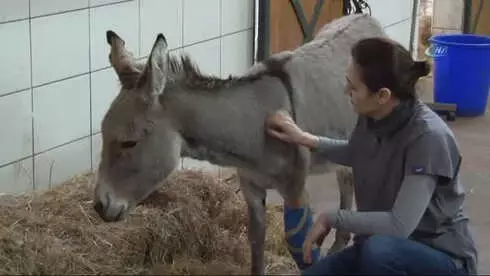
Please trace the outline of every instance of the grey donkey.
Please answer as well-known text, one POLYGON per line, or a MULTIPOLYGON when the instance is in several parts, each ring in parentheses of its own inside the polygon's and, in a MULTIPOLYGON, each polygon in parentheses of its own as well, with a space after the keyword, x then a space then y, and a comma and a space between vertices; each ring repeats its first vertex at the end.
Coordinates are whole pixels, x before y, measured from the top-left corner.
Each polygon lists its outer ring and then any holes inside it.
MULTIPOLYGON (((251 274, 265 274, 264 248, 266 223, 265 202, 267 189, 275 189, 283 198, 286 206, 292 202, 301 202, 307 206, 305 183, 308 175, 336 170, 340 194, 340 209, 351 209, 353 202, 353 181, 350 169, 330 162, 314 151, 280 141, 268 135, 265 130, 265 120, 270 113, 279 110, 292 113, 296 122, 301 128, 314 134, 337 138, 348 138, 358 118, 345 92, 345 76, 350 56, 350 48, 358 39, 385 35, 378 21, 364 13, 338 18, 325 25, 312 41, 292 51, 282 52, 252 66, 246 74, 223 79, 202 74, 187 55, 179 57, 168 54, 166 37, 159 33, 147 61, 138 60, 126 49, 124 40, 111 30, 107 32, 107 41, 110 46, 109 60, 121 83, 120 90, 105 114, 101 125, 102 143, 101 160, 98 169, 94 194, 94 208, 105 221, 120 221, 127 215, 128 211, 146 198, 160 186, 168 176, 178 168, 180 157, 187 157, 208 161, 219 166, 237 168, 241 190, 248 206, 248 228, 251 251, 251 274)), ((350 233, 336 231, 335 241, 329 252, 335 252, 345 247, 350 240, 350 233)))

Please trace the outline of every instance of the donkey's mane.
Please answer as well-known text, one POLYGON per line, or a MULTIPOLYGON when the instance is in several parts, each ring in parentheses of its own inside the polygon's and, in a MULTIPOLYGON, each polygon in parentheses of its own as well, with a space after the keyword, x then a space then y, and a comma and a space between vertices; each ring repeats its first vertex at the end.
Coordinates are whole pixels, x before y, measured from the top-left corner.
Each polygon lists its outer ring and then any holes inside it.
POLYGON ((286 60, 275 60, 270 58, 261 62, 266 65, 254 72, 241 76, 234 76, 230 74, 228 78, 222 78, 209 74, 205 74, 201 72, 198 66, 191 58, 188 54, 184 53, 179 56, 169 55, 169 75, 175 84, 191 90, 204 90, 215 91, 223 88, 227 88, 232 86, 251 83, 265 76, 273 76, 280 77, 285 73, 283 67, 286 60))

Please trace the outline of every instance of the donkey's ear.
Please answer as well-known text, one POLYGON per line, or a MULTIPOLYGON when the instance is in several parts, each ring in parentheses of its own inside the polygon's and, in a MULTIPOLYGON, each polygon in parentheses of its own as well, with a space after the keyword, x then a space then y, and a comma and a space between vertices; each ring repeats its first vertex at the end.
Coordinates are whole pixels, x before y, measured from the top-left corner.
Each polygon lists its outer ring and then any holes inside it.
POLYGON ((144 80, 149 87, 148 91, 152 96, 161 94, 165 88, 168 70, 168 57, 167 53, 168 49, 168 45, 166 39, 162 33, 158 34, 151 51, 142 80, 144 80))
POLYGON ((106 33, 106 39, 111 48, 110 49, 109 59, 112 66, 116 72, 120 80, 123 87, 128 88, 133 87, 136 83, 142 72, 135 66, 135 62, 134 58, 130 52, 125 48, 125 41, 118 36, 114 31, 108 30, 106 33))

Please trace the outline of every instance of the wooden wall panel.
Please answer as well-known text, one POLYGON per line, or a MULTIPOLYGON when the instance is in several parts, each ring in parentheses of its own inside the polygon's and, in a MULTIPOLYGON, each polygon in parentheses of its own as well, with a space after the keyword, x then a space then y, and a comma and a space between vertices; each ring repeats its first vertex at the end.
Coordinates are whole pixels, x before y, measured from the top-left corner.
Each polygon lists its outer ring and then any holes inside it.
POLYGON ((490 1, 488 0, 472 0, 472 8, 470 24, 470 32, 472 32, 474 27, 475 20, 480 4, 481 1, 483 1, 483 7, 480 13, 480 15, 477 27, 475 33, 476 34, 490 35, 490 1))
MULTIPOLYGON (((270 34, 269 41, 270 45, 269 54, 275 53, 280 51, 293 49, 303 44, 303 34, 301 26, 298 20, 293 6, 289 0, 270 0, 270 7, 269 28, 270 34)), ((317 22, 314 28, 315 33, 325 24, 336 18, 342 17, 343 1, 341 0, 325 0, 317 22)), ((312 18, 316 4, 318 0, 300 0, 307 22, 309 23, 312 18)))

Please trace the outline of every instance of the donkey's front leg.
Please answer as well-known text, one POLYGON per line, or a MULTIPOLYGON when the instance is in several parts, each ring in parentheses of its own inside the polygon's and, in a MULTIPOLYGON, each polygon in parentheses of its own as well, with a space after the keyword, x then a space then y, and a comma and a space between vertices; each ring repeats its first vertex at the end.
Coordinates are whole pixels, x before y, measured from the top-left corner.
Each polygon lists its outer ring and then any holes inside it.
POLYGON ((253 204, 249 204, 248 208, 249 220, 249 240, 251 248, 251 271, 252 275, 265 275, 265 256, 264 254, 266 226, 265 199, 265 197, 259 204, 255 202, 253 204))
POLYGON ((256 186, 253 181, 243 175, 239 174, 240 183, 241 189, 244 195, 248 208, 248 236, 251 252, 251 275, 265 275, 265 255, 264 255, 266 227, 266 211, 265 207, 266 195, 266 191, 256 186))
POLYGON ((284 171, 287 176, 278 181, 282 183, 283 187, 288 187, 283 191, 284 203, 284 210, 283 212, 285 237, 288 246, 289 252, 300 270, 305 270, 320 259, 320 247, 313 245, 311 255, 312 259, 312 263, 305 263, 304 257, 303 246, 307 236, 313 226, 313 211, 308 198, 308 194, 305 188, 306 178, 310 160, 309 152, 306 148, 298 147, 296 162, 292 165, 290 169, 284 171))
POLYGON ((300 270, 304 270, 318 261, 320 254, 320 248, 314 244, 311 252, 313 264, 306 263, 304 261, 303 243, 305 242, 306 237, 313 226, 313 212, 305 189, 298 198, 294 197, 285 198, 283 215, 285 236, 289 252, 300 270))

